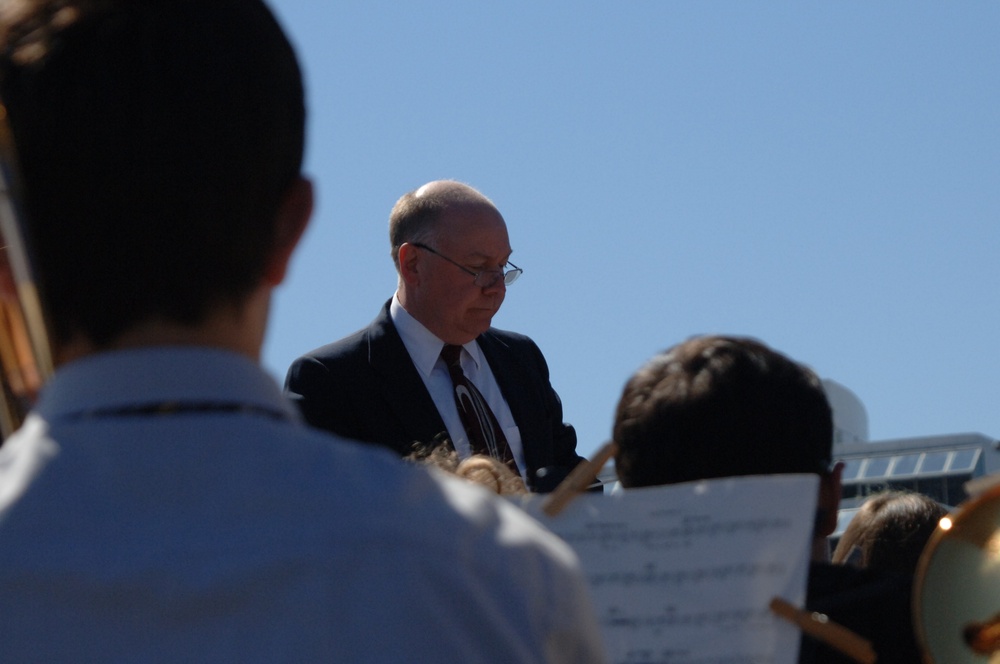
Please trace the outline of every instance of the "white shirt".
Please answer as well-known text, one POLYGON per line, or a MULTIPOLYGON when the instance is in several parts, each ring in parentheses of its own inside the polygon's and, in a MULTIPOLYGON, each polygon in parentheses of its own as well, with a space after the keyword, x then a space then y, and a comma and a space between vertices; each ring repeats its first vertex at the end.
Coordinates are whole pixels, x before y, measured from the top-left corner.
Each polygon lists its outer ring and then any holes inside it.
MULTIPOLYGON (((454 447, 460 458, 467 458, 472 455, 472 450, 455 401, 454 390, 446 363, 439 356, 446 343, 438 338, 404 309, 395 295, 390 302, 390 316, 447 429, 454 447)), ((528 481, 526 463, 519 430, 508 405, 502 394, 490 367, 474 339, 462 347, 461 362, 465 375, 483 395, 503 431, 523 480, 528 481)))
POLYGON ((63 366, 45 388, 36 410, 0 450, 0 658, 5 661, 186 662, 575 662, 602 661, 597 627, 575 556, 566 546, 513 506, 470 484, 401 461, 377 447, 355 444, 306 427, 282 397, 278 386, 257 365, 242 356, 209 349, 158 348, 104 353, 63 366))

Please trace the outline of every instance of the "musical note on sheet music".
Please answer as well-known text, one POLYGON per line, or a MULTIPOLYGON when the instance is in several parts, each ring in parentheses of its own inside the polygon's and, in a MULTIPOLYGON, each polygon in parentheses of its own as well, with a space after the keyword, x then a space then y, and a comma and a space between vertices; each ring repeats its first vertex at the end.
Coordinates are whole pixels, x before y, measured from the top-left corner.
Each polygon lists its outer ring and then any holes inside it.
POLYGON ((803 605, 816 503, 817 477, 809 475, 732 478, 680 485, 627 490, 616 495, 581 495, 554 519, 542 516, 533 501, 527 508, 577 551, 590 584, 610 661, 622 664, 750 664, 793 664, 797 659, 799 632, 769 611, 769 601, 776 595, 803 605))

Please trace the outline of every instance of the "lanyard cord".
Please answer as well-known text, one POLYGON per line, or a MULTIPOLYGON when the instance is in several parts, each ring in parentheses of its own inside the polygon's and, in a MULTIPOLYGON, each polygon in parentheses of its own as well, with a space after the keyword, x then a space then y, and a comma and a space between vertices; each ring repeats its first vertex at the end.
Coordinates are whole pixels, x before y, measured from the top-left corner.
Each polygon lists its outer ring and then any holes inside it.
POLYGON ((165 401, 159 402, 120 407, 99 408, 67 415, 65 419, 80 420, 109 417, 153 417, 173 415, 214 413, 260 415, 276 420, 290 420, 288 414, 274 407, 236 402, 188 401, 165 401))

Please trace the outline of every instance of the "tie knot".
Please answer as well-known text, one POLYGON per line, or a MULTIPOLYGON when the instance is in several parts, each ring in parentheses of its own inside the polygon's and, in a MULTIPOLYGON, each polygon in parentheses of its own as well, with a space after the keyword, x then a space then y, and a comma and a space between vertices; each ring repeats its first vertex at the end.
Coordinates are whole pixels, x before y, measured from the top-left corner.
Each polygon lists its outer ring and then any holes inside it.
POLYGON ((441 357, 449 367, 461 367, 460 359, 461 355, 462 347, 457 345, 445 345, 441 352, 441 357))

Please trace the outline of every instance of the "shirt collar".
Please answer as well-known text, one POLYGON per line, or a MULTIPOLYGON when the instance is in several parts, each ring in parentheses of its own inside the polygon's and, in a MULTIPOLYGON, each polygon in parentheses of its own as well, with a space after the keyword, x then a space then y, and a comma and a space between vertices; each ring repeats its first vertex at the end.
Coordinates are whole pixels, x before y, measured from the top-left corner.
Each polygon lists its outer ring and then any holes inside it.
POLYGON ((268 411, 293 419, 299 419, 297 411, 284 397, 275 380, 254 361, 234 352, 204 347, 164 346, 102 352, 82 358, 60 367, 43 389, 35 410, 48 420, 102 410, 141 407, 157 403, 224 403, 268 411))
MULTIPOLYGON (((421 323, 402 307, 398 300, 398 296, 393 296, 390 305, 390 316, 416 368, 425 378, 429 376, 439 358, 445 342, 432 333, 421 323)), ((481 351, 476 340, 472 340, 462 346, 477 368, 482 366, 483 359, 481 351)))

